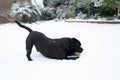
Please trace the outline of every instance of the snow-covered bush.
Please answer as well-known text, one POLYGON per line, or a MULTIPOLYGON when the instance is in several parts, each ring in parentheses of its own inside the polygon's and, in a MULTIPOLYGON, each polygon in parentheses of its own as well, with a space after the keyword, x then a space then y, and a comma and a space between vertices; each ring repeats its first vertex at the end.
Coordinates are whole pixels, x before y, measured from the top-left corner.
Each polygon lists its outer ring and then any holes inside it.
POLYGON ((88 5, 86 6, 88 7, 83 7, 78 10, 81 11, 85 14, 87 14, 87 17, 92 18, 98 19, 97 18, 98 16, 103 17, 112 17, 117 14, 116 11, 117 13, 117 9, 113 8, 115 9, 113 9, 105 5, 97 6, 94 5, 94 2, 92 2, 88 5))
POLYGON ((34 10, 39 14, 37 15, 41 16, 42 8, 43 10, 43 6, 38 0, 38 2, 35 0, 31 0, 31 5, 32 3, 34 10))
POLYGON ((48 6, 58 6, 62 4, 65 4, 67 0, 43 0, 43 3, 45 7, 48 6))
POLYGON ((112 16, 117 15, 117 10, 118 9, 114 8, 113 9, 105 5, 100 6, 98 7, 99 9, 100 16, 105 17, 110 17, 108 16, 114 17, 112 16))
POLYGON ((87 4, 88 6, 91 2, 91 0, 70 0, 70 4, 71 2, 77 7, 75 8, 87 7, 87 4))
POLYGON ((59 19, 70 18, 75 18, 76 15, 80 12, 80 8, 87 7, 87 5, 92 1, 88 0, 43 0, 43 3, 45 7, 52 7, 56 8, 56 15, 58 16, 55 16, 59 19))
POLYGON ((76 15, 76 11, 74 6, 73 5, 69 5, 63 6, 65 5, 59 5, 61 6, 57 7, 57 11, 56 12, 58 20, 59 19, 63 19, 74 18, 76 15))
MULTIPOLYGON (((35 12, 34 6, 32 6, 32 4, 26 1, 23 2, 23 1, 19 2, 16 2, 12 5, 10 13, 11 16, 14 17, 18 15, 22 17, 21 18, 24 16, 26 16, 30 18, 31 18, 33 14, 37 14, 36 10, 35 12)), ((24 17, 24 19, 25 19, 25 18, 24 17)))
POLYGON ((83 14, 82 12, 79 12, 75 18, 78 19, 83 19, 87 18, 87 14, 83 14))
POLYGON ((93 3, 94 1, 94 6, 98 7, 102 5, 103 5, 104 0, 92 0, 93 3))
POLYGON ((47 7, 43 8, 43 9, 41 13, 43 13, 41 15, 41 19, 44 20, 50 20, 55 18, 56 16, 56 12, 54 7, 47 7))
POLYGON ((118 14, 116 18, 119 19, 120 19, 120 14, 118 14))
POLYGON ((58 7, 57 8, 57 12, 56 10, 57 17, 59 20, 64 19, 65 19, 66 15, 66 12, 65 14, 63 7, 65 6, 62 5, 58 7))
POLYGON ((26 2, 16 2, 12 5, 10 13, 10 15, 14 17, 15 15, 20 14, 22 16, 24 14, 31 16, 32 11, 33 12, 36 13, 32 8, 31 10, 32 6, 30 3, 29 3, 25 1, 26 2))
POLYGON ((99 13, 97 13, 93 15, 92 18, 96 20, 99 18, 100 18, 99 13))
POLYGON ((76 7, 72 5, 67 5, 69 6, 65 6, 64 9, 66 15, 66 19, 71 18, 75 18, 76 14, 76 7))

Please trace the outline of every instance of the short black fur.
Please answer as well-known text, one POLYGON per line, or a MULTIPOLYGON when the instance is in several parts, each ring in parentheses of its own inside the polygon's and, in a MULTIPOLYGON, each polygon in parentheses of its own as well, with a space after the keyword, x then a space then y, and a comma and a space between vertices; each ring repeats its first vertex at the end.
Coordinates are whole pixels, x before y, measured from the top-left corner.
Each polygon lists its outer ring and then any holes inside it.
POLYGON ((75 52, 80 52, 80 53, 84 50, 80 47, 81 45, 80 41, 75 38, 66 38, 68 37, 57 39, 51 39, 44 35, 43 33, 31 30, 31 29, 23 25, 17 21, 15 21, 19 26, 29 31, 30 32, 26 40, 26 49, 27 53, 26 55, 29 61, 32 61, 31 57, 30 57, 33 45, 34 46, 35 46, 37 51, 38 51, 43 55, 46 57, 54 59, 74 59, 74 60, 78 58, 79 57, 67 57, 70 56, 74 55, 75 52))

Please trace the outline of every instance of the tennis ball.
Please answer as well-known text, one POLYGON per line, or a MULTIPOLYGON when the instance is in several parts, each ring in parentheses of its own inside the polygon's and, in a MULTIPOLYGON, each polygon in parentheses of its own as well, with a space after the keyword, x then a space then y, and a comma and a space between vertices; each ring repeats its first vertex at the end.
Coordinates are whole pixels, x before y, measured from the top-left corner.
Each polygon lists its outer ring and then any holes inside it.
POLYGON ((80 57, 80 52, 75 52, 74 54, 78 57, 80 57))

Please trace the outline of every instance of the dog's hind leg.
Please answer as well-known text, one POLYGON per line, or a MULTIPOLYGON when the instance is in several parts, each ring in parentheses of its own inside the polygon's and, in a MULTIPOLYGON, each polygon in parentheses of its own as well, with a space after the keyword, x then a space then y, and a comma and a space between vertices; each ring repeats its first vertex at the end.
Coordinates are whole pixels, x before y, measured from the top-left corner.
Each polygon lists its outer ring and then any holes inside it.
POLYGON ((31 50, 27 50, 27 54, 26 55, 29 61, 32 61, 31 56, 30 58, 31 50))
POLYGON ((32 61, 31 57, 30 57, 33 45, 34 44, 30 44, 26 43, 26 48, 27 54, 26 55, 29 61, 32 61))

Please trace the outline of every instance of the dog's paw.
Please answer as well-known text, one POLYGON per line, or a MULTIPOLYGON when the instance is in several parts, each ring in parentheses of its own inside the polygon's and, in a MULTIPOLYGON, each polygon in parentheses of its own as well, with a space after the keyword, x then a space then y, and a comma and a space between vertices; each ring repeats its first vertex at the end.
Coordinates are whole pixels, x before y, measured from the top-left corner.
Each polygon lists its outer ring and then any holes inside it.
POLYGON ((32 59, 28 59, 28 61, 34 61, 32 59))
POLYGON ((70 56, 67 56, 67 59, 71 60, 75 60, 79 58, 78 56, 74 55, 70 56))

